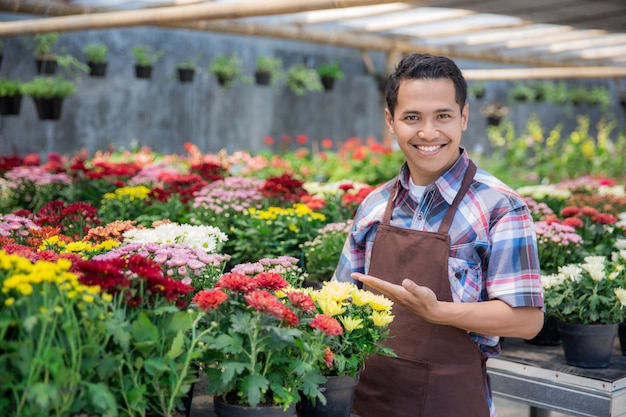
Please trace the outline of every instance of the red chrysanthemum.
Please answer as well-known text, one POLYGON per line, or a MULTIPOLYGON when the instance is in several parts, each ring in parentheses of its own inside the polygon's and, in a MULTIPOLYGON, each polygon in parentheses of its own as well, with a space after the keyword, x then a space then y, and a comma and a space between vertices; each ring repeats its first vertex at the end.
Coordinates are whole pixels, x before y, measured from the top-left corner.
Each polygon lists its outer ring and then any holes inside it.
POLYGON ((592 221, 602 224, 613 224, 617 222, 617 218, 610 214, 606 213, 598 213, 597 215, 593 217, 592 221))
POLYGON ((292 305, 303 310, 303 311, 310 312, 315 311, 316 307, 311 297, 304 293, 296 291, 291 291, 286 294, 292 305))
POLYGON ((599 212, 594 208, 589 206, 585 206, 581 208, 581 213, 586 216, 591 217, 593 217, 599 214, 599 212))
POLYGON ((289 284, 280 274, 273 272, 264 272, 256 275, 254 278, 257 282, 259 288, 270 290, 279 290, 287 287, 289 284))
POLYGON ((573 206, 567 206, 561 210, 561 215, 564 217, 570 217, 577 216, 580 212, 580 208, 573 206))
POLYGON ((283 303, 282 308, 282 312, 283 320, 289 325, 293 327, 297 326, 299 322, 299 319, 296 313, 291 310, 286 306, 283 303))
POLYGON ((193 298, 192 302, 198 305, 201 310, 206 311, 210 309, 217 309, 218 306, 227 299, 228 299, 228 295, 220 290, 214 289, 216 290, 202 290, 196 294, 193 298))
POLYGON ((329 336, 337 336, 343 334, 343 328, 337 320, 330 316, 323 314, 317 314, 314 319, 309 325, 314 328, 317 328, 321 330, 329 336))
POLYGON ((276 296, 264 290, 255 290, 250 292, 249 292, 244 296, 250 307, 258 311, 265 312, 279 319, 283 319, 284 306, 276 296))
POLYGON ((574 228, 578 228, 583 227, 584 223, 583 222, 580 218, 576 217, 569 217, 564 219, 561 223, 563 225, 569 226, 574 228))
POLYGON ((248 292, 258 287, 258 283, 255 279, 245 275, 237 273, 229 273, 223 275, 216 284, 215 288, 219 289, 220 288, 231 290, 233 291, 248 292))

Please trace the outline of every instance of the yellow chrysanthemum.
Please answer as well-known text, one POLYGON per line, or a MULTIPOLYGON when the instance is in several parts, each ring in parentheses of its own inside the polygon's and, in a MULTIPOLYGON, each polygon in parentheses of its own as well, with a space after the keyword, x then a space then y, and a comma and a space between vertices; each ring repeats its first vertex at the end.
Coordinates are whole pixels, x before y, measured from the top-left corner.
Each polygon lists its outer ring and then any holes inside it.
POLYGON ((330 316, 334 316, 342 314, 345 310, 345 307, 340 303, 330 299, 318 299, 317 301, 323 313, 330 316))
POLYGON ((324 282, 324 285, 320 291, 321 297, 327 298, 333 300, 340 302, 349 299, 356 288, 354 284, 347 282, 332 281, 324 282))
POLYGON ((363 319, 356 317, 340 316, 339 320, 343 325, 346 331, 351 332, 355 330, 363 328, 363 319))
POLYGON ((374 311, 371 316, 373 322, 375 326, 379 327, 383 327, 386 326, 392 322, 394 318, 395 317, 389 313, 391 312, 383 311, 374 311))
POLYGON ((7 306, 10 306, 14 304, 15 303, 15 299, 12 297, 10 297, 6 299, 4 303, 6 307, 7 306))
POLYGON ((390 311, 393 305, 393 301, 381 295, 372 294, 369 304, 371 308, 377 311, 390 311))
POLYGON ((33 290, 33 288, 31 284, 22 282, 16 288, 18 292, 25 296, 32 294, 33 290))

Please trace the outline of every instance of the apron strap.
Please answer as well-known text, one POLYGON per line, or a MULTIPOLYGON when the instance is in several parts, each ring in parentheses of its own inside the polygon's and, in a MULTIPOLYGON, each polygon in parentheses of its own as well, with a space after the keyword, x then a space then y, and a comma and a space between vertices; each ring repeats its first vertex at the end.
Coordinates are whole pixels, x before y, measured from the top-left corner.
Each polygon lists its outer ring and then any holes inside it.
POLYGON ((472 160, 469 160, 469 165, 464 176, 463 181, 459 190, 457 193, 453 202, 446 212, 443 220, 439 228, 439 232, 447 234, 450 228, 455 214, 460 203, 464 197, 468 190, 472 182, 477 169, 476 165, 474 164, 472 160))
MULTIPOLYGON (((438 231, 447 234, 448 232, 457 209, 461 201, 465 195, 471 184, 477 169, 476 166, 470 158, 468 167, 465 174, 460 188, 452 204, 447 211, 438 231)), ((394 186, 395 189, 390 196, 387 202, 382 222, 382 224, 389 225, 393 209, 395 197, 398 195, 399 177, 394 186)))

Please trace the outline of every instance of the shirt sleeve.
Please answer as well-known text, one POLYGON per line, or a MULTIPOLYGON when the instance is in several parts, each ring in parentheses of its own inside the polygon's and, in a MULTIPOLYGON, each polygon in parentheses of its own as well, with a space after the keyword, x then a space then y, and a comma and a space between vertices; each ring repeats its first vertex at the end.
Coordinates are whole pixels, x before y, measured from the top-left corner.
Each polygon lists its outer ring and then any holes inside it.
POLYGON ((536 237, 533 220, 526 206, 522 204, 508 212, 497 220, 491 228, 490 233, 491 244, 492 248, 488 266, 486 286, 489 298, 501 300, 514 307, 528 306, 543 307, 543 294, 541 285, 540 270, 536 237))
POLYGON ((359 243, 355 237, 356 235, 357 224, 359 220, 358 214, 352 228, 345 242, 341 253, 340 258, 332 279, 337 281, 359 283, 350 277, 351 272, 359 272, 364 273, 365 265, 365 245, 363 242, 359 243))

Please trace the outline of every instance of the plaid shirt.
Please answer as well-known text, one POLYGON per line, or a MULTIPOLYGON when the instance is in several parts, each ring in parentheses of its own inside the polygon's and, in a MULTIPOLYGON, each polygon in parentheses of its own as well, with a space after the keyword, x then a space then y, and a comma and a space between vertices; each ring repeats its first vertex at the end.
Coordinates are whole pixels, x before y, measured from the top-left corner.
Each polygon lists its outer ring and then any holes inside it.
MULTIPOLYGON (((532 217, 526 205, 517 193, 490 174, 479 169, 466 195, 461 202, 450 229, 451 244, 448 269, 452 295, 455 302, 477 302, 498 299, 514 307, 525 306, 543 307, 543 296, 540 278, 540 270, 535 232, 532 217)), ((395 203, 391 221, 392 226, 435 232, 437 231, 446 211, 456 196, 469 163, 469 158, 462 148, 461 156, 436 182, 426 187, 423 197, 417 203, 409 194, 409 171, 406 163, 402 166, 399 176, 400 182, 395 178, 372 192, 362 203, 355 217, 354 225, 344 246, 334 277, 340 281, 352 281, 350 273, 357 272, 367 273, 374 239, 378 225, 382 220, 387 201, 391 192, 395 192, 395 203)), ((499 337, 469 333, 472 338, 489 358, 500 353, 499 337)))

